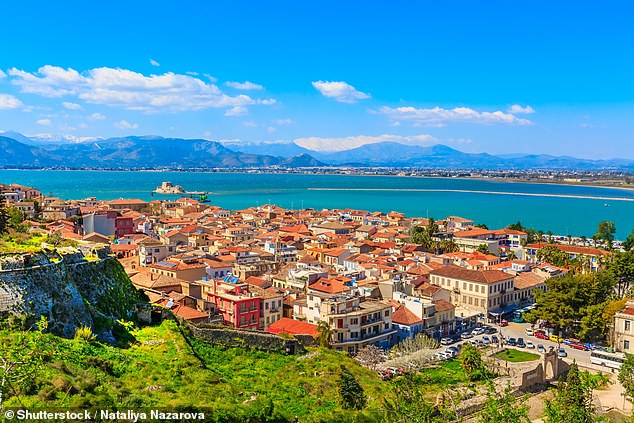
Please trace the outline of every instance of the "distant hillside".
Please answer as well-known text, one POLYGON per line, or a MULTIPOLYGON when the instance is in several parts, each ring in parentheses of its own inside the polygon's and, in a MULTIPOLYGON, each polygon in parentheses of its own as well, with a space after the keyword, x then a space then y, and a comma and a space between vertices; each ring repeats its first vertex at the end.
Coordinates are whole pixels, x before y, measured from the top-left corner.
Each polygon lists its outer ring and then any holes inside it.
POLYGON ((348 166, 353 167, 405 167, 445 169, 525 170, 530 169, 565 170, 615 170, 634 171, 634 160, 619 159, 607 160, 596 160, 580 159, 568 156, 512 154, 497 156, 486 153, 466 153, 441 144, 430 146, 415 146, 389 142, 369 144, 349 150, 334 152, 319 152, 306 149, 294 143, 227 144, 201 139, 164 138, 159 136, 134 136, 117 138, 84 140, 70 137, 40 137, 34 140, 16 132, 5 132, 0 135, 0 167, 64 167, 87 168, 179 168, 188 169, 195 168, 294 167, 348 166))
POLYGON ((154 137, 132 137, 114 138, 80 143, 53 145, 42 147, 29 146, 7 137, 0 137, 0 148, 5 153, 0 156, 0 166, 32 167, 39 166, 97 167, 106 168, 214 168, 283 166, 287 167, 308 166, 319 166, 324 165, 307 154, 291 158, 245 153, 229 149, 217 142, 200 139, 185 139, 154 137))
POLYGON ((229 148, 245 153, 269 155, 284 157, 293 157, 302 154, 308 154, 315 156, 316 152, 300 146, 293 142, 288 143, 262 143, 254 144, 256 143, 234 144, 222 144, 229 148))

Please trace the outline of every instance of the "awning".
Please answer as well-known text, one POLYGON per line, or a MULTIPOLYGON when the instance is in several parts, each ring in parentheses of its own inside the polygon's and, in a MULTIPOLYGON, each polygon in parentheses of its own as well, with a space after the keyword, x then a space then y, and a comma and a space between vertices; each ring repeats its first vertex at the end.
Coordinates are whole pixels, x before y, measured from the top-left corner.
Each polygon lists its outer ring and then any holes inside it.
POLYGON ((490 309, 489 314, 496 316, 497 316, 509 313, 515 311, 518 307, 518 306, 514 304, 510 304, 504 308, 500 308, 491 310, 490 309))

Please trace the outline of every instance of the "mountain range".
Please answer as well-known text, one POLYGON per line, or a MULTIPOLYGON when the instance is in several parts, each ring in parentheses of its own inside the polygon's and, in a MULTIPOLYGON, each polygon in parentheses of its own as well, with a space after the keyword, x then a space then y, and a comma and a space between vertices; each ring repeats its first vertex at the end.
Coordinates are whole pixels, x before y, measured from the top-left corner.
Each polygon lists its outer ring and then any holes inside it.
POLYGON ((307 149, 293 142, 252 144, 224 143, 202 139, 165 138, 157 136, 133 136, 108 139, 40 136, 29 137, 13 131, 0 133, 0 168, 18 167, 39 168, 49 167, 139 169, 159 168, 182 169, 208 168, 317 167, 333 166, 362 167, 407 167, 441 169, 525 170, 530 169, 571 170, 634 170, 634 160, 617 159, 607 160, 592 160, 563 156, 517 154, 500 156, 483 153, 466 153, 441 144, 430 146, 414 146, 391 142, 368 144, 353 149, 335 152, 320 152, 307 149))

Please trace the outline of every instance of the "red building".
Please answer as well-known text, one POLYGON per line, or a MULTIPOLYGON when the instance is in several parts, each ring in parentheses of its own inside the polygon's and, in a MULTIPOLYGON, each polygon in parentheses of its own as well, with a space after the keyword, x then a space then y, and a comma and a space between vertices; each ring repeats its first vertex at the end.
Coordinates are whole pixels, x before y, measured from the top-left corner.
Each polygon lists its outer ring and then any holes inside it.
POLYGON ((115 237, 119 238, 125 235, 134 233, 134 225, 132 217, 124 217, 119 215, 115 219, 115 237))
POLYGON ((261 298, 254 293, 250 292, 246 283, 235 283, 212 281, 204 285, 207 301, 213 303, 218 314, 222 315, 225 324, 232 326, 236 328, 258 330, 260 322, 260 314, 261 298))

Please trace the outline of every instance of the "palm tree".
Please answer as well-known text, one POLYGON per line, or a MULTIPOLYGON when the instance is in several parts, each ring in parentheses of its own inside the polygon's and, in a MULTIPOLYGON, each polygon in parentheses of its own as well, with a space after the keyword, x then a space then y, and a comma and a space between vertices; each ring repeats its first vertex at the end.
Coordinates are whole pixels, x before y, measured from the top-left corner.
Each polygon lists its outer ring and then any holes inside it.
POLYGON ((537 233, 538 238, 538 242, 541 243, 543 242, 543 238, 544 232, 540 230, 537 233))
POLYGON ((572 235, 568 234, 567 236, 568 244, 571 245, 572 245, 572 235))
POLYGON ((597 243, 600 238, 601 237, 597 234, 594 234, 591 238, 593 241, 595 249, 597 247, 597 243))
POLYGON ((317 329, 318 335, 316 339, 320 347, 329 348, 331 344, 332 340, 333 332, 328 321, 321 320, 318 322, 317 329))
POLYGON ((553 235, 552 231, 547 231, 548 241, 548 243, 552 243, 553 239, 552 237, 553 235))
POLYGON ((516 260, 517 258, 517 256, 514 251, 509 251, 506 256, 507 258, 507 260, 516 260))
POLYGON ((582 237, 581 235, 581 239, 583 243, 584 248, 585 247, 587 243, 587 238, 584 234, 582 237))

